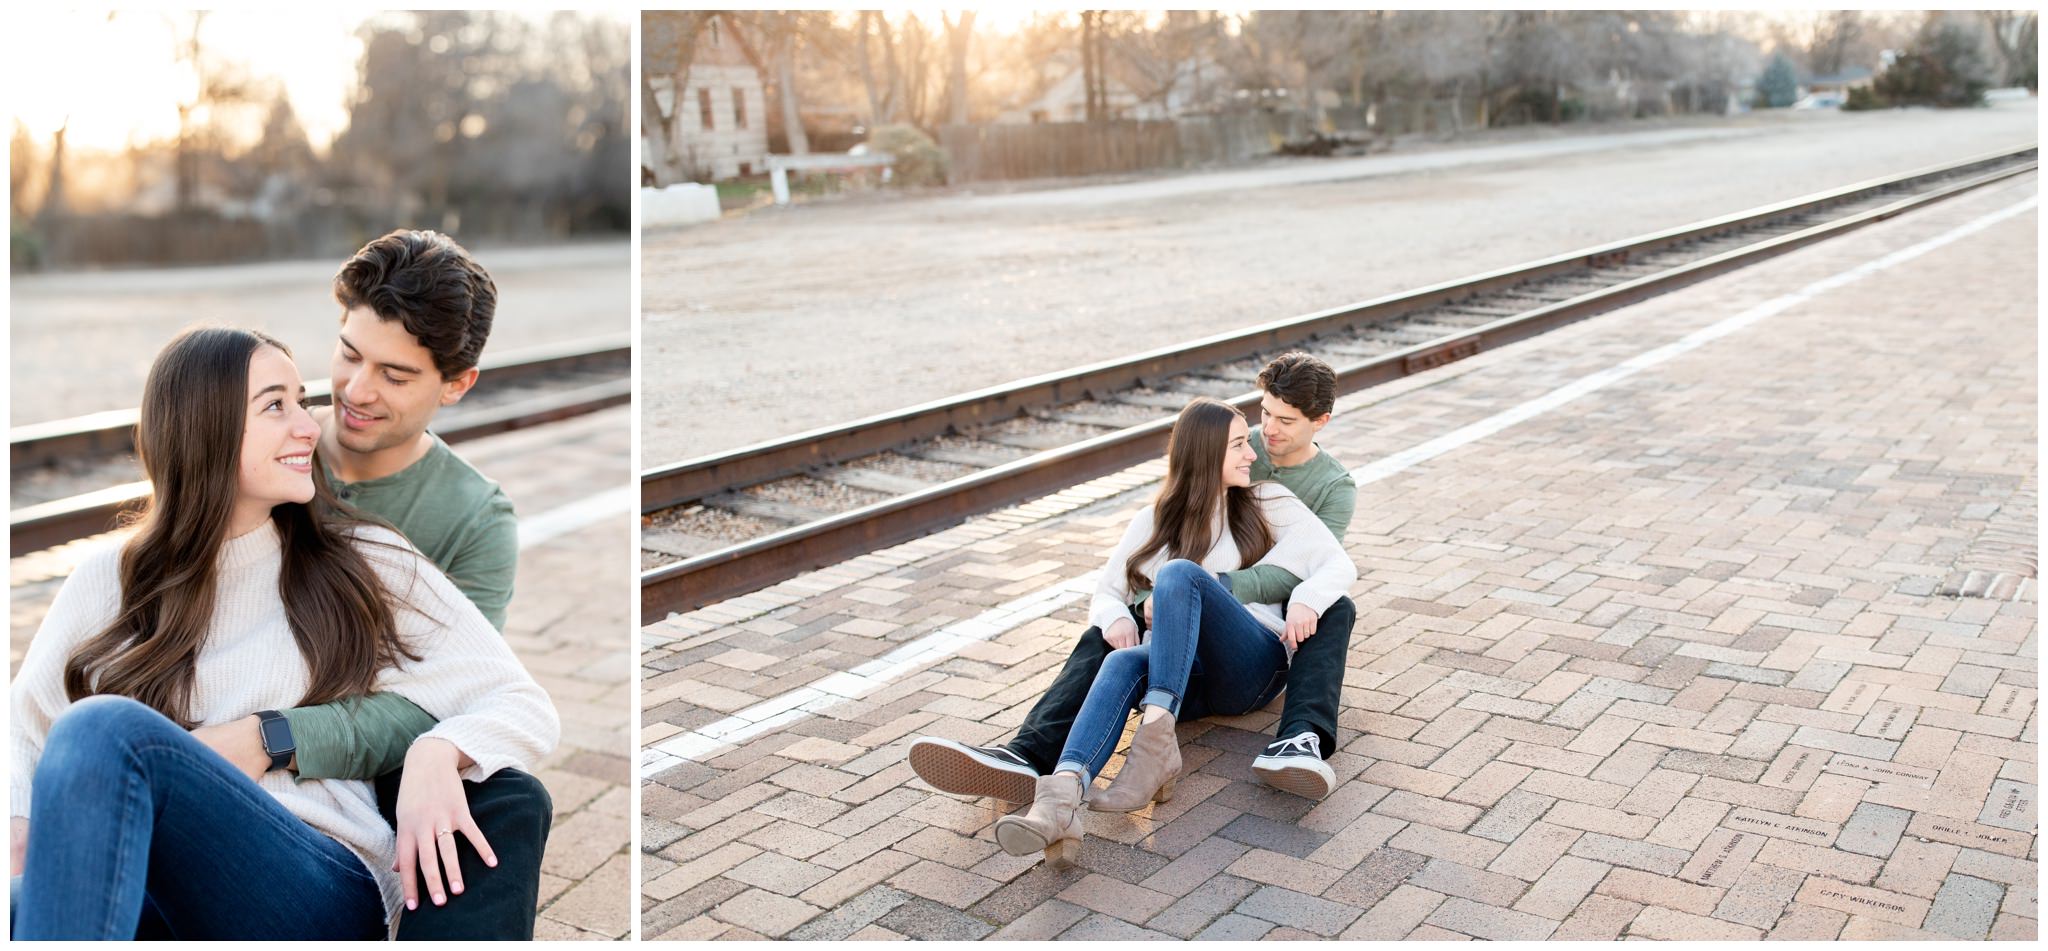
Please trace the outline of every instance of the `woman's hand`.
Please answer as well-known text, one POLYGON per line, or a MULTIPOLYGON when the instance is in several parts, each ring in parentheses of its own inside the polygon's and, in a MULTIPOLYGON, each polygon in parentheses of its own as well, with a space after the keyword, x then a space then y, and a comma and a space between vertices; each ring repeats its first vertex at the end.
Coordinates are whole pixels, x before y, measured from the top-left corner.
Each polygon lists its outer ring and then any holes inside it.
POLYGON ((1104 638, 1113 649, 1122 649, 1137 646, 1139 634, 1135 622, 1127 617, 1121 617, 1114 621, 1104 633, 1104 638))
POLYGON ((10 828, 11 850, 11 876, 20 876, 23 871, 29 826, 29 820, 25 817, 11 817, 10 828))
POLYGON ((1317 612, 1299 603, 1290 603, 1281 639, 1289 648, 1298 648, 1300 644, 1316 633, 1319 617, 1317 612))
POLYGON ((400 873, 407 909, 417 910, 419 879, 424 878, 433 904, 444 905, 448 894, 461 894, 463 890, 455 835, 466 837, 488 866, 496 867, 496 856, 469 814, 465 791, 459 773, 464 757, 459 749, 445 740, 428 737, 415 741, 407 754, 396 807, 398 856, 396 870, 400 873), (444 868, 447 888, 443 891, 444 868))

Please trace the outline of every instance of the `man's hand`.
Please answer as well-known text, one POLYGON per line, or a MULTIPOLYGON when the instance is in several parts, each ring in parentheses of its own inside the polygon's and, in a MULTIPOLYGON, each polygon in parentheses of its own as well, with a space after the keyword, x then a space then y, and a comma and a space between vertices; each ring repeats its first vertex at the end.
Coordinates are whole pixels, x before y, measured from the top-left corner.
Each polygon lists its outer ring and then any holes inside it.
POLYGON ((25 817, 11 817, 10 827, 11 851, 11 876, 20 876, 23 871, 29 826, 29 820, 25 817))
POLYGON ((455 836, 459 834, 468 839, 488 867, 496 867, 496 856, 469 814, 466 793, 459 772, 468 758, 452 742, 425 736, 414 742, 407 754, 396 807, 398 859, 396 869, 400 873, 407 909, 417 910, 419 883, 423 877, 434 905, 444 905, 449 894, 461 895, 463 889, 455 836), (443 870, 447 887, 443 890, 443 870))
POLYGON ((259 718, 254 715, 223 724, 197 727, 192 733, 195 738, 222 756, 253 781, 259 781, 270 768, 271 757, 263 748, 259 718))
POLYGON ((1319 620, 1319 613, 1299 603, 1290 603, 1281 637, 1284 644, 1290 648, 1298 648, 1300 644, 1315 634, 1319 620))
POLYGON ((1104 633, 1104 638, 1113 649, 1122 649, 1134 646, 1138 643, 1139 634, 1135 622, 1127 617, 1120 617, 1112 623, 1104 633))

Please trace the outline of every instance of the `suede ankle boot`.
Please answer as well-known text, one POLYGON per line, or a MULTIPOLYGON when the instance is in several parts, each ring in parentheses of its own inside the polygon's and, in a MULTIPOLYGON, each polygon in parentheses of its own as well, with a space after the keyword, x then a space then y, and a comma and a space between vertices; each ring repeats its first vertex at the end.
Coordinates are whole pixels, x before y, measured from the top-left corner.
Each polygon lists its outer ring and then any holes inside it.
POLYGON ((1037 778, 1034 801, 1026 812, 1002 817, 995 823, 995 835, 1004 851, 1012 855, 1025 856, 1042 850, 1046 861, 1057 868, 1070 864, 1078 857, 1082 831, 1080 809, 1085 790, 1079 777, 1069 773, 1056 773, 1037 778))
POLYGON ((1153 802, 1166 802, 1171 799, 1182 770, 1182 759, 1175 729, 1176 719, 1170 714, 1140 724, 1134 735, 1130 751, 1122 768, 1109 788, 1091 798, 1089 808, 1096 811, 1130 812, 1143 808, 1153 802))

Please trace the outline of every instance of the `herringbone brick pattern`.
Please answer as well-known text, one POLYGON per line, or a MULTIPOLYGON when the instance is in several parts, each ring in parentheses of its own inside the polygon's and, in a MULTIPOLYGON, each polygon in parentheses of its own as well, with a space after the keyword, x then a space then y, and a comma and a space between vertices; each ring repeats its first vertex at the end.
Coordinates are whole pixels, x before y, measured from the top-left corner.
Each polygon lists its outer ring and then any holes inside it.
MULTIPOLYGON (((1994 518, 2031 524, 2035 457, 2034 215, 2021 216, 1363 489, 1346 543, 1362 569, 1332 795, 1317 803, 1259 786, 1248 769, 1280 709, 1182 725, 1187 774, 1174 801, 1129 816, 1090 814, 1079 866, 1061 872, 1000 852, 990 831, 998 805, 935 794, 910 774, 903 749, 919 733, 984 743, 1009 737, 1085 622, 1078 604, 999 629, 853 700, 811 703, 793 714, 757 705, 1096 567, 1147 489, 1039 522, 1011 513, 644 630, 643 937, 869 938, 2031 938, 2036 934, 2036 603, 1937 594, 1994 518), (788 720, 697 760, 656 752, 668 738, 724 729, 734 716, 788 720)), ((1441 435, 1756 304, 2032 195, 2031 177, 1416 380, 1341 407, 1321 443, 1353 467, 1441 435)))

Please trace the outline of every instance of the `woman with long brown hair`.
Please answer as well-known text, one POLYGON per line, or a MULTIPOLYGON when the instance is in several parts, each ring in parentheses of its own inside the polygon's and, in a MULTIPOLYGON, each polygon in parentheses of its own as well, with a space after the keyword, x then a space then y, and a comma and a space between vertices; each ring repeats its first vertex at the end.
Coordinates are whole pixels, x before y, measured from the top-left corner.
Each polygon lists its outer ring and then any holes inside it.
POLYGON ((136 444, 153 489, 150 506, 128 543, 86 557, 60 590, 23 661, 11 692, 11 809, 19 875, 14 938, 377 938, 402 901, 413 901, 415 871, 435 881, 440 863, 453 865, 458 834, 489 855, 461 802, 460 778, 479 781, 502 767, 531 768, 559 737, 553 706, 474 605, 397 533, 355 518, 329 495, 312 462, 319 430, 307 413, 299 374, 283 344, 254 332, 207 327, 182 333, 157 356, 145 385, 136 444), (414 745, 420 765, 447 774, 401 803, 398 837, 380 815, 368 781, 295 780, 282 768, 253 781, 189 731, 283 708, 361 696, 375 690, 402 694, 440 721, 414 745))
POLYGON ((1024 856, 1041 850, 1055 862, 1068 861, 1080 841, 1080 803, 1098 811, 1131 811, 1171 797, 1181 769, 1176 720, 1244 713, 1270 702, 1283 688, 1291 649, 1282 639, 1287 605, 1241 604, 1216 575, 1260 564, 1278 565, 1302 580, 1288 598, 1320 615, 1356 581, 1356 567, 1326 527, 1294 495, 1275 483, 1252 484, 1250 474, 1255 457, 1244 416, 1228 403, 1198 397, 1182 409, 1169 439, 1167 475, 1156 499, 1133 519, 1100 576, 1089 616, 1115 650, 1106 657, 1074 722, 1053 773, 1037 779, 1035 800, 1026 812, 998 820, 995 835, 1006 852, 1024 856), (1129 756, 1111 786, 1089 798, 1087 789, 1106 763, 1134 706, 1142 711, 1129 756), (1141 633, 1129 605, 1149 587, 1150 636, 1141 633))

